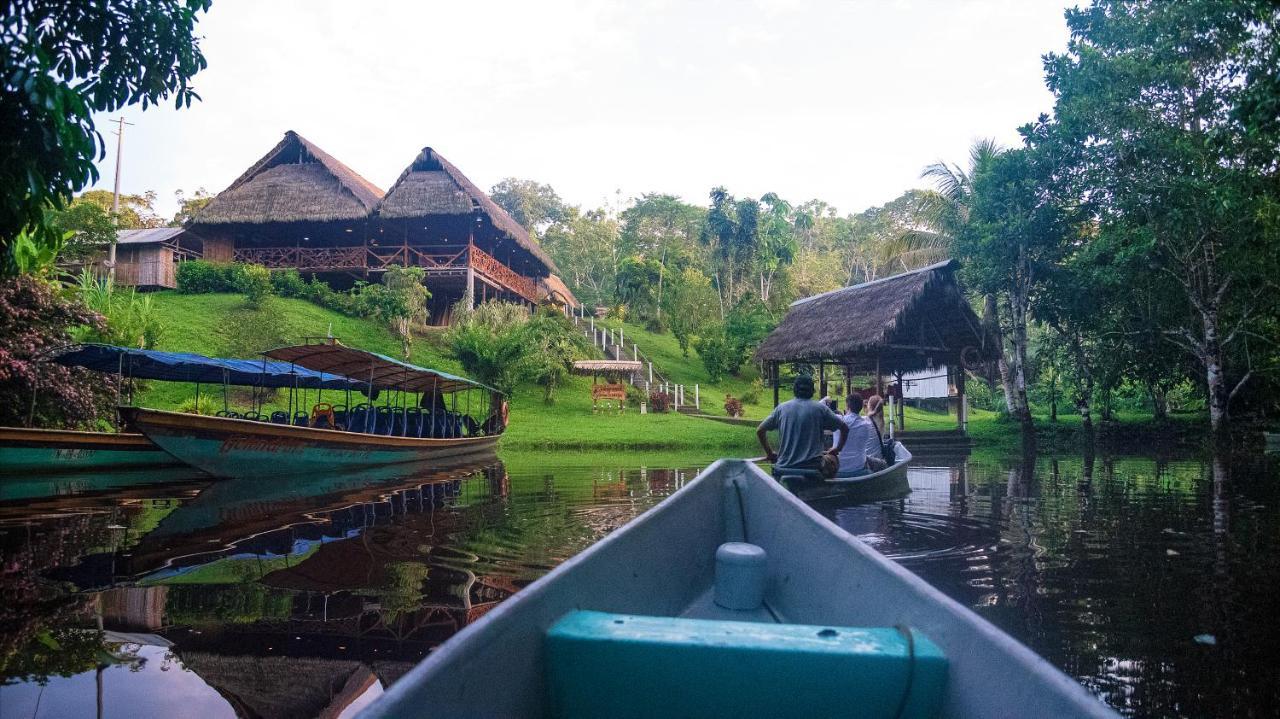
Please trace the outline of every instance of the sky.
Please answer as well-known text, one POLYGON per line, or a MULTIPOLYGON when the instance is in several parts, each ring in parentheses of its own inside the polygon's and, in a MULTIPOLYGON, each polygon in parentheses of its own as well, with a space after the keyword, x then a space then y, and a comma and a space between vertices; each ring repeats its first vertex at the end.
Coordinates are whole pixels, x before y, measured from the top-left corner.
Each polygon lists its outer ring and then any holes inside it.
POLYGON ((385 191, 424 146, 432 146, 483 189, 508 176, 548 183, 570 204, 615 207, 645 192, 666 192, 703 205, 713 185, 750 197, 773 191, 795 203, 818 197, 848 213, 885 203, 912 187, 928 186, 921 169, 938 160, 963 163, 972 141, 989 136, 1008 146, 1018 143, 1017 128, 1053 106, 1043 82, 1041 56, 1067 45, 1063 0, 686 0, 547 2, 472 0, 466 3, 217 0, 197 28, 209 67, 192 80, 203 100, 179 111, 168 104, 95 117, 108 146, 97 188, 112 189, 116 148, 110 118, 127 118, 121 192, 158 192, 157 210, 167 217, 176 209, 174 190, 219 192, 293 129, 385 191))

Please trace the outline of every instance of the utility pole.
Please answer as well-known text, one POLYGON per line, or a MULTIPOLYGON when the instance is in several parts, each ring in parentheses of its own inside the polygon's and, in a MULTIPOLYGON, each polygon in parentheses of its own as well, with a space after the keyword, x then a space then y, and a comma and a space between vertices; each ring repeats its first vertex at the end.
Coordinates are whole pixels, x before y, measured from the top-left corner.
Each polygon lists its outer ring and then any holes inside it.
MULTIPOLYGON (((119 231, 119 206, 121 171, 122 150, 124 131, 124 126, 135 124, 127 122, 122 116, 113 120, 118 123, 117 138, 117 148, 112 207, 112 218, 115 225, 117 236, 119 231)), ((108 261, 109 277, 114 284, 116 266, 117 248, 117 238, 113 235, 110 247, 108 261)))

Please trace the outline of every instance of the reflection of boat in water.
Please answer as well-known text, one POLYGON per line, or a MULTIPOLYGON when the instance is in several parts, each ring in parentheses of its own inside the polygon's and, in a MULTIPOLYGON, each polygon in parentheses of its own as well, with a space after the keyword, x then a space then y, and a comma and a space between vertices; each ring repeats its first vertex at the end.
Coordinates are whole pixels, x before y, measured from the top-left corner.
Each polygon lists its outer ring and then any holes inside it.
POLYGON ((306 473, 332 472, 373 466, 437 460, 492 453, 507 422, 506 404, 499 392, 481 384, 440 371, 418 367, 385 356, 348 347, 331 340, 323 343, 280 348, 263 353, 269 357, 317 372, 334 373, 346 377, 363 378, 371 398, 386 392, 385 404, 362 403, 354 407, 319 402, 299 414, 299 422, 290 421, 288 413, 272 413, 281 417, 208 417, 132 407, 120 409, 127 421, 172 455, 215 476, 234 478, 275 478, 306 473))
POLYGON ((1066 675, 980 617, 830 523, 750 463, 723 459, 656 507, 547 574, 431 654, 361 715, 367 719, 415 715, 427 705, 436 715, 461 717, 573 715, 612 716, 798 716, 847 714, 854 705, 861 716, 1003 717, 1032 711, 1041 716, 1115 717, 1114 713, 1066 675))
MULTIPOLYGON (((30 475, 6 477, 0 481, 0 503, 23 501, 23 505, 15 510, 29 510, 33 507, 25 503, 35 500, 64 498, 75 500, 82 500, 87 497, 135 487, 162 486, 176 482, 191 481, 207 483, 210 478, 198 470, 179 464, 170 464, 161 466, 117 468, 100 471, 85 471, 81 468, 59 473, 34 473, 30 475)), ((0 518, 5 513, 0 509, 0 518)))
POLYGON ((799 497, 808 502, 834 500, 854 502, 883 500, 904 497, 912 491, 907 476, 907 468, 914 457, 901 442, 894 442, 895 463, 881 470, 862 476, 821 480, 805 478, 795 479, 783 477, 784 484, 799 497))

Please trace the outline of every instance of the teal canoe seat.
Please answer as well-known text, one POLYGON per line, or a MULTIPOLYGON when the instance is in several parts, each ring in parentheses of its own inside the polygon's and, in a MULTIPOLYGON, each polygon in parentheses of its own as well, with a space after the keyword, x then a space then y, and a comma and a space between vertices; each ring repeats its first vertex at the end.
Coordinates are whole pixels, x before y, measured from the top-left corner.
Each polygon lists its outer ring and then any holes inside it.
POLYGON ((854 628, 639 616, 580 610, 565 614, 546 634, 547 685, 552 715, 564 719, 650 717, 708 718, 713 717, 885 717, 933 717, 939 712, 946 681, 947 661, 940 649, 923 635, 901 628, 854 628))

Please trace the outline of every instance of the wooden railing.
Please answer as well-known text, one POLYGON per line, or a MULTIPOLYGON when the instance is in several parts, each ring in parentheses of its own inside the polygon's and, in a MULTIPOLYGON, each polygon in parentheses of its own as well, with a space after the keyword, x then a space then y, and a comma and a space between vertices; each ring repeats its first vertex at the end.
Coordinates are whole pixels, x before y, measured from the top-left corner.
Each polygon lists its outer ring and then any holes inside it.
POLYGON ((469 248, 401 246, 360 246, 343 247, 285 247, 235 248, 233 261, 258 264, 271 268, 293 268, 306 272, 383 270, 392 265, 422 267, 430 274, 459 275, 467 270, 469 252, 471 269, 498 286, 503 287, 533 303, 540 300, 536 282, 514 271, 487 253, 474 246, 469 248))

